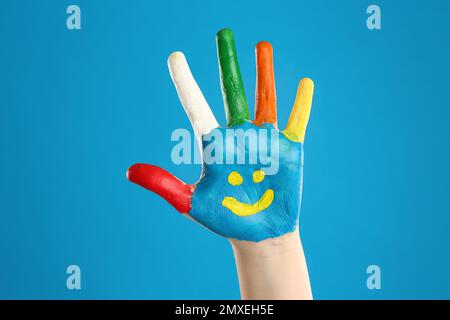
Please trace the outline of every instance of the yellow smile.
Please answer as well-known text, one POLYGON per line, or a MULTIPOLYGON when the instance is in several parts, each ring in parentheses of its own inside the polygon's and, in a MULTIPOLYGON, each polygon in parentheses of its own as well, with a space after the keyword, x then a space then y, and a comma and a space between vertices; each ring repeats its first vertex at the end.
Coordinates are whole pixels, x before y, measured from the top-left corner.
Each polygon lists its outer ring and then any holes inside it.
POLYGON ((253 215, 259 212, 268 208, 271 204, 274 198, 274 191, 271 189, 267 189, 258 201, 252 204, 243 203, 239 201, 233 197, 225 197, 222 202, 222 205, 227 208, 235 214, 242 217, 253 215))

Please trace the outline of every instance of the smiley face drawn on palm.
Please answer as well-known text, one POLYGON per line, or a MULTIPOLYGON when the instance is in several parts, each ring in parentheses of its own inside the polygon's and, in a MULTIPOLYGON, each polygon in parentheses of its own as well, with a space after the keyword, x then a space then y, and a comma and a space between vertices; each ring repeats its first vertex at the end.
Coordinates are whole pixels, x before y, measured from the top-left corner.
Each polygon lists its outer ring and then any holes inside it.
MULTIPOLYGON (((291 141, 282 133, 269 124, 258 126, 251 123, 245 123, 236 127, 237 129, 261 131, 270 129, 271 135, 266 135, 278 141, 279 154, 278 159, 270 159, 277 163, 276 172, 267 171, 268 166, 258 162, 251 164, 247 163, 243 164, 204 164, 202 177, 196 185, 192 200, 192 209, 189 214, 198 222, 215 232, 223 236, 240 240, 258 241, 272 237, 276 237, 295 230, 298 222, 300 202, 302 163, 302 144, 291 141)), ((238 150, 244 153, 247 160, 259 150, 246 143, 235 149, 223 146, 224 153, 232 153, 238 150)), ((212 133, 224 135, 225 128, 217 128, 212 133)), ((266 144, 271 146, 271 140, 266 144)))
POLYGON ((194 128, 203 155, 203 169, 199 181, 192 185, 183 183, 165 170, 152 165, 136 164, 129 168, 127 175, 129 180, 162 196, 179 211, 216 233, 225 237, 256 242, 270 238, 275 238, 295 230, 298 224, 301 198, 303 157, 303 142, 312 101, 313 87, 312 81, 306 78, 301 80, 289 120, 285 130, 280 132, 277 127, 275 86, 272 47, 268 42, 260 42, 256 47, 257 77, 255 113, 255 120, 251 121, 239 69, 232 31, 226 28, 218 32, 217 37, 219 68, 227 121, 227 127, 220 128, 190 71, 183 53, 174 52, 168 59, 169 68, 181 102, 194 128), (219 140, 214 137, 224 137, 235 130, 267 137, 265 145, 246 143, 248 139, 235 144, 227 144, 228 139, 219 140), (276 170, 268 170, 268 164, 260 158, 262 148, 269 148, 271 155, 276 148, 276 157, 271 157, 271 162, 276 161, 276 170), (209 159, 211 154, 224 161, 215 162, 209 159), (240 154, 245 159, 244 163, 236 161, 240 154), (229 156, 235 160, 230 162, 225 160, 229 156), (212 147, 216 150, 210 153, 212 147))

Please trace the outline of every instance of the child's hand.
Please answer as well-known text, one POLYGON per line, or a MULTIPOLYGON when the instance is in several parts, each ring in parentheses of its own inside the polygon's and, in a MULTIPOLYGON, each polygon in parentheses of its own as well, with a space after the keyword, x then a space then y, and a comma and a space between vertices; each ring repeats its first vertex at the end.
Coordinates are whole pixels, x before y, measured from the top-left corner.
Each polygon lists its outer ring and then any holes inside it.
POLYGON ((311 106, 314 86, 312 80, 305 78, 300 81, 296 99, 285 131, 277 130, 275 85, 273 71, 272 46, 266 42, 259 43, 256 48, 257 76, 255 120, 251 122, 239 68, 232 32, 226 28, 217 34, 217 46, 223 96, 228 127, 219 127, 216 120, 193 77, 183 54, 179 52, 173 53, 168 59, 169 68, 181 102, 188 115, 200 144, 203 156, 203 170, 199 181, 193 185, 185 184, 166 171, 158 167, 144 164, 136 164, 129 168, 127 175, 129 180, 162 196, 180 212, 189 216, 209 229, 227 238, 257 242, 269 238, 275 238, 295 230, 298 225, 301 195, 302 176, 303 142, 311 106))

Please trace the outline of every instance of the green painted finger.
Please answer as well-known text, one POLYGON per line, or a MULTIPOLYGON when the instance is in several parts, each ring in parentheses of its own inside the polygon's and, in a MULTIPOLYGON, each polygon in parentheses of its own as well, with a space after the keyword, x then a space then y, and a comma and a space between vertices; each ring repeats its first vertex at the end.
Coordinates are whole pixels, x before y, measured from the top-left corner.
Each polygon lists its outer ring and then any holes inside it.
POLYGON ((216 36, 221 84, 227 122, 227 126, 233 126, 241 124, 250 119, 246 97, 238 63, 233 34, 230 29, 223 29, 218 32, 216 36))

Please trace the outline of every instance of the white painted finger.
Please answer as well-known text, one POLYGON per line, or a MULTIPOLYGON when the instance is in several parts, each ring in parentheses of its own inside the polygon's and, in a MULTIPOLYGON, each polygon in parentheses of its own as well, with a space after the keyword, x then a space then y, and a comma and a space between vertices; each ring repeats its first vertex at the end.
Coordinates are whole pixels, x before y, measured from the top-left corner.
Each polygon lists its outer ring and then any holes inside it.
POLYGON ((210 132, 219 126, 209 106, 191 72, 183 52, 173 52, 168 59, 168 65, 171 76, 179 97, 179 99, 185 110, 191 123, 199 142, 201 141, 201 136, 210 132))

